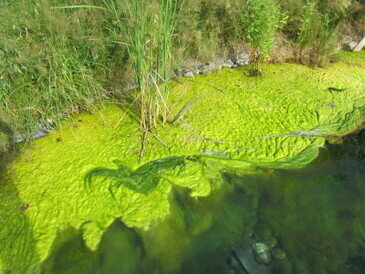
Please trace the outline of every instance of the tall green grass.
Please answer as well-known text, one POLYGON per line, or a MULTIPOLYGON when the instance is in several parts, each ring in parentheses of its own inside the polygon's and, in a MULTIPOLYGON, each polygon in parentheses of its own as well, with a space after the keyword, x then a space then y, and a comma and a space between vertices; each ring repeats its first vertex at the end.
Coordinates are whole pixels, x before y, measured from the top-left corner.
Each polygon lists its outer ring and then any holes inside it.
POLYGON ((174 51, 173 36, 176 29, 177 12, 184 6, 185 0, 159 0, 158 17, 157 50, 157 74, 159 82, 162 86, 162 91, 160 94, 160 99, 162 106, 162 111, 161 115, 163 122, 166 122, 170 113, 168 102, 168 97, 169 87, 168 82, 171 77, 171 73, 172 69, 171 64, 175 57, 173 53, 174 51))
POLYGON ((78 109, 90 107, 94 98, 105 93, 104 89, 106 81, 108 59, 110 55, 109 46, 95 38, 104 36, 99 27, 104 21, 100 12, 91 10, 65 11, 52 10, 49 1, 18 0, 20 1, 12 1, 12 5, 1 2, 0 7, 0 102, 2 116, 15 132, 33 130, 35 125, 45 118, 57 120, 78 109), (81 23, 87 19, 88 24, 81 23))
POLYGON ((145 0, 127 0, 121 3, 122 12, 125 16, 125 21, 121 25, 126 41, 130 58, 131 58, 135 74, 140 90, 140 94, 136 101, 139 105, 140 113, 140 121, 141 127, 144 131, 148 131, 156 125, 160 118, 166 123, 169 114, 168 99, 168 81, 170 80, 171 64, 173 57, 173 36, 176 25, 176 16, 177 12, 182 6, 185 1, 167 0, 160 0, 155 3, 145 0))

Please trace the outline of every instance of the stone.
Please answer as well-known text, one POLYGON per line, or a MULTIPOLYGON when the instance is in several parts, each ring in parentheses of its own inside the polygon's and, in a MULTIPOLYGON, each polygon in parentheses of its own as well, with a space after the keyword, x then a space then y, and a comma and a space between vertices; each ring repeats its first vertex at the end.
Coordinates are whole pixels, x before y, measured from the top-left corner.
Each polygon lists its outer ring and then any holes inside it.
POLYGON ((199 65, 200 74, 207 74, 207 72, 209 72, 216 69, 216 68, 215 64, 211 62, 208 62, 204 64, 200 66, 199 65))
POLYGON ((234 61, 233 60, 229 58, 227 61, 227 63, 231 65, 232 67, 234 65, 234 61))
POLYGON ((38 129, 41 130, 45 131, 50 130, 54 130, 54 129, 51 124, 47 123, 39 123, 38 125, 38 129))
POLYGON ((232 250, 235 257, 239 262, 241 267, 235 269, 244 271, 244 273, 262 273, 260 274, 268 273, 266 274, 271 273, 271 269, 269 266, 265 265, 259 264, 256 260, 253 253, 253 249, 248 245, 247 244, 249 243, 245 243, 242 245, 246 247, 240 248, 233 248, 232 250))
POLYGON ((53 126, 55 123, 52 119, 48 118, 46 118, 45 121, 48 125, 53 126))
POLYGON ((194 78, 194 73, 191 71, 190 71, 186 73, 185 72, 184 77, 189 78, 194 78))
POLYGON ((365 36, 355 47, 353 50, 355 52, 361 51, 365 46, 365 36))
POLYGON ((211 72, 211 70, 207 69, 202 69, 201 71, 200 69, 200 74, 203 75, 210 74, 211 72))
POLYGON ((14 139, 13 137, 13 142, 16 144, 23 142, 26 138, 26 136, 22 134, 17 134, 19 135, 15 135, 14 139))
POLYGON ((228 63, 223 63, 222 66, 222 68, 232 68, 232 65, 228 63))
POLYGON ((244 66, 249 64, 249 59, 247 58, 243 59, 239 59, 236 61, 236 65, 239 66, 244 66))
POLYGON ((47 131, 43 130, 38 130, 34 132, 33 133, 31 136, 32 139, 37 139, 42 138, 49 135, 49 133, 47 131))
POLYGON ((356 47, 358 43, 354 41, 351 41, 344 43, 344 49, 350 51, 354 50, 356 47))
POLYGON ((271 258, 269 248, 265 243, 258 242, 258 243, 253 244, 252 247, 254 254, 255 259, 259 264, 264 265, 269 265, 271 262, 271 258))
POLYGON ((286 255, 284 251, 279 248, 274 248, 276 249, 272 250, 271 254, 273 259, 276 260, 284 260, 286 257, 286 255))

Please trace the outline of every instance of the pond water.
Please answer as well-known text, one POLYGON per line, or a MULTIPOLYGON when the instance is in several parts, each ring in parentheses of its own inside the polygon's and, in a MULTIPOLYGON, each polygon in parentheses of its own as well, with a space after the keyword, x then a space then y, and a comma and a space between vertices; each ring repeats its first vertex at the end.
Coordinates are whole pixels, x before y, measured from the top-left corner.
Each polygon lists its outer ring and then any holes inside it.
POLYGON ((247 273, 326 273, 364 273, 365 263, 365 130, 345 138, 343 144, 328 144, 321 150, 318 158, 305 168, 286 170, 263 170, 256 175, 240 176, 225 174, 225 188, 209 198, 190 198, 184 189, 174 188, 170 196, 171 214, 161 223, 156 224, 148 231, 130 229, 116 221, 104 234, 98 250, 94 252, 87 249, 77 232, 69 232, 75 234, 73 239, 57 249, 55 253, 44 263, 43 269, 44 273, 247 273), (270 264, 266 266, 257 264, 252 254, 251 244, 258 242, 265 243, 270 252, 270 264))

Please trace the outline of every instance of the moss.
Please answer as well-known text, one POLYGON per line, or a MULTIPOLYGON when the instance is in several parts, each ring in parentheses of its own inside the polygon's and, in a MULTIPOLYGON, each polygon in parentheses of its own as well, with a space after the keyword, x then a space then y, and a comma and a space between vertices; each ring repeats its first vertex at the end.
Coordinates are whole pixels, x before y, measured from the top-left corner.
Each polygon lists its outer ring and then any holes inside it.
POLYGON ((171 98, 175 106, 173 112, 177 113, 189 98, 200 98, 191 110, 177 125, 160 125, 155 133, 167 146, 163 146, 157 139, 149 136, 143 160, 139 161, 140 135, 137 123, 118 106, 110 104, 102 104, 95 114, 85 113, 65 122, 62 127, 49 135, 30 144, 8 171, 8 179, 0 185, 0 238, 2 245, 0 252, 0 272, 10 269, 16 272, 39 271, 39 262, 47 258, 51 251, 58 231, 63 231, 71 227, 82 231, 85 242, 92 249, 96 248, 104 231, 116 218, 120 218, 127 226, 146 229, 166 216, 169 212, 168 196, 173 184, 189 188, 191 196, 207 196, 222 186, 221 172, 252 173, 258 167, 283 168, 294 168, 306 165, 315 158, 327 135, 345 133, 357 127, 364 115, 365 52, 355 54, 341 53, 342 61, 326 68, 314 70, 295 64, 266 65, 262 67, 264 75, 258 78, 245 77, 245 68, 224 70, 205 76, 196 77, 194 81, 184 80, 175 85, 171 98), (142 165, 163 157, 196 155, 200 162, 189 161, 185 166, 165 171, 154 189, 148 193, 139 193, 122 186, 112 191, 117 199, 112 199, 107 187, 114 182, 109 178, 94 178, 92 192, 85 190, 84 177, 95 168, 114 168, 113 161, 118 160, 128 169, 135 170, 142 165), (345 90, 341 92, 329 91, 331 87, 345 90))

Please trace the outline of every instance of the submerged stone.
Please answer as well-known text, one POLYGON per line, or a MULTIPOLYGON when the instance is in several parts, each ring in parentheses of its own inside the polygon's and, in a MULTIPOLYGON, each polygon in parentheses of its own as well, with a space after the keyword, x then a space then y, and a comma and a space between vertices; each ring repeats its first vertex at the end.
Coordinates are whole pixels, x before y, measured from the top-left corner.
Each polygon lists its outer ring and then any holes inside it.
POLYGON ((256 261, 260 264, 265 265, 267 265, 271 263, 271 259, 269 247, 264 243, 260 243, 260 242, 252 245, 252 247, 256 261))
POLYGON ((258 263, 256 259, 255 260, 255 255, 252 248, 248 247, 249 248, 234 248, 233 251, 235 256, 238 260, 243 268, 242 270, 246 273, 250 274, 251 273, 262 273, 262 274, 266 273, 270 273, 270 269, 271 268, 266 265, 258 263))
POLYGON ((286 257, 286 255, 284 251, 279 248, 276 248, 272 250, 271 254, 274 260, 284 260, 286 257))

